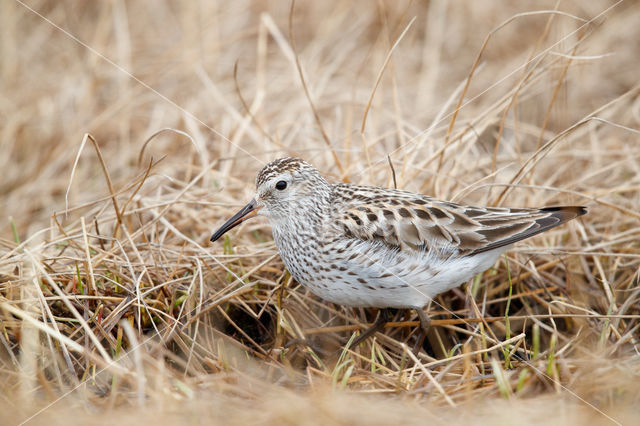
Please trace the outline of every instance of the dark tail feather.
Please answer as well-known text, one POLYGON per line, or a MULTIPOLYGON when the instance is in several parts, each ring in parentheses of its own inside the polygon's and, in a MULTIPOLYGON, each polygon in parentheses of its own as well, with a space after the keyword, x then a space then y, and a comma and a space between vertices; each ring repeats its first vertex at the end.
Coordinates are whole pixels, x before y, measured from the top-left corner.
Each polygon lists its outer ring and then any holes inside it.
POLYGON ((561 207, 548 207, 540 209, 540 211, 545 212, 551 213, 553 217, 559 219, 559 222, 552 226, 555 226, 573 219, 580 216, 585 215, 587 211, 586 207, 582 206, 563 206, 561 207))
POLYGON ((563 206, 559 207, 548 207, 539 209, 540 212, 550 213, 549 215, 532 221, 532 225, 520 233, 504 239, 496 241, 472 252, 472 254, 484 252, 508 245, 533 236, 583 215, 587 213, 586 207, 580 206, 563 206))

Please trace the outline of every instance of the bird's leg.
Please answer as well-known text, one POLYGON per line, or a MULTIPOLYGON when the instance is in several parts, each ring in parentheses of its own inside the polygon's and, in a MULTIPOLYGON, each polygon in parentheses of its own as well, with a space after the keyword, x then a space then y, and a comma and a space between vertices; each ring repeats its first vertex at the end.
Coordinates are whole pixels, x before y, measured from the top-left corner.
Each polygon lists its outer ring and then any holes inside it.
POLYGON ((294 339, 290 340, 282 346, 282 349, 286 350, 294 346, 298 346, 307 347, 311 349, 312 351, 322 355, 327 353, 327 351, 323 349, 312 341, 311 339, 301 339, 297 338, 299 339, 294 339))
POLYGON ((429 316, 425 313, 423 309, 419 308, 416 311, 418 315, 420 322, 420 333, 417 341, 414 347, 413 352, 417 355, 421 348, 427 335, 427 331, 430 325, 430 320, 429 316))
POLYGON ((373 325, 367 329, 359 336, 355 339, 351 345, 352 348, 357 346, 376 332, 382 330, 392 314, 392 310, 388 308, 379 309, 379 313, 373 325))

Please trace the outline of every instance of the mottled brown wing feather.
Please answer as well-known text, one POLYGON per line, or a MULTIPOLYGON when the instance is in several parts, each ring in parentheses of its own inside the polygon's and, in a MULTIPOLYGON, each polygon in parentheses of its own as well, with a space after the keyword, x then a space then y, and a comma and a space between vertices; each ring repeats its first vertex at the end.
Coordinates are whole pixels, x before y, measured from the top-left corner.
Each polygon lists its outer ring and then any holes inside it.
POLYGON ((586 213, 585 207, 555 207, 539 209, 520 209, 467 207, 453 203, 437 201, 429 197, 398 191, 367 187, 373 196, 356 200, 350 198, 346 204, 352 208, 336 210, 341 214, 339 222, 343 228, 343 232, 348 236, 368 241, 378 241, 391 248, 400 248, 404 250, 425 250, 444 247, 456 249, 462 256, 479 253, 511 244, 539 233, 586 213))

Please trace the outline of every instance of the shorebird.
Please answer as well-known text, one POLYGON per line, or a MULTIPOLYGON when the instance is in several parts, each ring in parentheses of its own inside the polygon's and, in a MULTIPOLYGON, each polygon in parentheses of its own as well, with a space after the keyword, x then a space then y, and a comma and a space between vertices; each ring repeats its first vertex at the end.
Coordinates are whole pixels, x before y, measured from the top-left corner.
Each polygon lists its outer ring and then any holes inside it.
POLYGON ((536 208, 504 208, 467 206, 397 189, 328 182, 318 170, 304 160, 287 156, 270 162, 257 175, 255 197, 216 231, 211 238, 212 242, 250 217, 261 215, 268 218, 276 245, 284 264, 295 280, 323 299, 337 304, 355 307, 373 307, 381 309, 374 324, 354 341, 353 347, 385 326, 392 309, 414 309, 418 313, 423 339, 430 320, 423 309, 437 295, 458 286, 494 265, 500 255, 516 242, 543 232, 586 213, 586 208, 581 206, 567 206, 536 208))

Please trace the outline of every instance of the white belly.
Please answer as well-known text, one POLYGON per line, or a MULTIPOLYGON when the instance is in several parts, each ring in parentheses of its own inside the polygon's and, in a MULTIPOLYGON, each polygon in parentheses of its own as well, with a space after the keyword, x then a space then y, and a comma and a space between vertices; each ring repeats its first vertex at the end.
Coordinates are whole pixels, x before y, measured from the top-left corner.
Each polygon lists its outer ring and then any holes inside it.
POLYGON ((313 264, 311 272, 306 268, 291 264, 283 257, 285 264, 297 280, 321 298, 342 305, 365 307, 396 308, 422 308, 436 296, 465 282, 477 274, 491 267, 506 247, 472 256, 454 257, 443 256, 442 253, 407 253, 390 249, 378 243, 360 242, 349 250, 339 254, 337 249, 326 250, 313 264))

